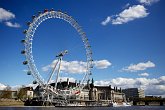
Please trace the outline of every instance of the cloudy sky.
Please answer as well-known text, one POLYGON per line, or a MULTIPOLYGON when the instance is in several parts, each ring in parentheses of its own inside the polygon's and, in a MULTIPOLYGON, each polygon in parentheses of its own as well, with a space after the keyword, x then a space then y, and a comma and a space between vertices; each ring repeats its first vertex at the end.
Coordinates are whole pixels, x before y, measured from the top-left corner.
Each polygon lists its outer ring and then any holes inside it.
MULTIPOLYGON (((133 87, 144 88, 146 95, 160 95, 165 96, 165 67, 164 69, 165 61, 165 30, 164 32, 165 21, 164 6, 165 2, 162 0, 85 0, 81 1, 67 0, 44 0, 39 1, 33 0, 0 0, 0 48, 1 52, 0 57, 1 60, 0 65, 0 89, 4 88, 8 85, 15 87, 21 85, 30 85, 34 79, 30 76, 26 76, 27 67, 21 64, 26 58, 19 53, 25 47, 19 42, 26 36, 22 34, 23 30, 28 28, 25 22, 32 21, 32 15, 37 15, 38 11, 43 11, 45 9, 49 9, 53 8, 56 10, 60 10, 72 16, 82 27, 86 33, 92 48, 93 53, 94 67, 92 71, 95 82, 95 85, 110 85, 125 88, 133 87)), ((55 57, 58 53, 64 50, 68 50, 68 54, 63 59, 61 67, 61 76, 64 80, 67 77, 72 77, 71 80, 76 79, 81 80, 84 74, 86 66, 86 58, 83 43, 78 34, 67 22, 57 19, 51 19, 42 23, 37 29, 33 42, 33 54, 36 65, 40 73, 45 80, 49 77, 51 69, 57 60, 55 57)))

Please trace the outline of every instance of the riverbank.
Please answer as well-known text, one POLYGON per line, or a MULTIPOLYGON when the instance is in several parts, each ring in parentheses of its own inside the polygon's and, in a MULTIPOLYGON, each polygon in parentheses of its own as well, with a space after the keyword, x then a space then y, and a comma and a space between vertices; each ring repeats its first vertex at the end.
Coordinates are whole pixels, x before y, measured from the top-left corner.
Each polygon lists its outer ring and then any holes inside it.
POLYGON ((0 99, 0 106, 24 106, 24 102, 20 101, 21 100, 8 99, 0 99))
POLYGON ((87 107, 83 107, 79 108, 80 107, 73 107, 75 108, 71 107, 61 107, 63 108, 57 107, 43 107, 45 106, 39 107, 35 107, 29 106, 31 107, 24 106, 22 107, 0 107, 1 110, 165 110, 165 106, 137 106, 121 107, 89 107, 91 108, 87 107))

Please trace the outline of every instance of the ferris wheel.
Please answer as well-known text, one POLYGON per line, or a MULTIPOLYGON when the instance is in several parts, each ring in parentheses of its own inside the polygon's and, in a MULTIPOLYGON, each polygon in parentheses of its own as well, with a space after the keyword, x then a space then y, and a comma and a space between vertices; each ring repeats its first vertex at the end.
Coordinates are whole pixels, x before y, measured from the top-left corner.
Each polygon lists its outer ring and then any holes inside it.
POLYGON ((42 22, 47 20, 50 19, 60 19, 65 21, 68 23, 76 30, 83 42, 86 54, 86 71, 81 81, 79 88, 79 90, 82 90, 84 86, 84 84, 88 82, 91 74, 91 68, 93 68, 92 61, 93 63, 92 56, 92 52, 91 47, 89 43, 88 39, 85 33, 82 29, 80 25, 78 24, 76 20, 75 20, 70 16, 60 11, 56 11, 52 9, 50 10, 45 9, 44 12, 38 12, 38 15, 33 15, 32 18, 32 22, 27 22, 28 28, 28 29, 23 31, 23 32, 25 35, 25 39, 24 39, 21 41, 24 45, 25 49, 20 52, 25 55, 26 59, 23 63, 25 65, 27 65, 29 70, 28 70, 27 74, 33 76, 35 80, 33 83, 37 83, 43 88, 47 90, 46 92, 48 92, 56 95, 61 94, 61 93, 57 91, 56 87, 58 82, 58 80, 60 73, 60 69, 61 61, 64 55, 69 51, 65 50, 61 52, 56 56, 58 60, 57 61, 52 70, 52 72, 48 80, 46 82, 40 74, 35 64, 35 62, 33 58, 32 48, 33 38, 37 29, 37 28, 42 22), (56 75, 55 85, 52 90, 52 87, 49 87, 49 83, 53 75, 56 68, 57 68, 58 71, 56 75), (57 66, 57 65, 59 65, 58 69, 57 66))

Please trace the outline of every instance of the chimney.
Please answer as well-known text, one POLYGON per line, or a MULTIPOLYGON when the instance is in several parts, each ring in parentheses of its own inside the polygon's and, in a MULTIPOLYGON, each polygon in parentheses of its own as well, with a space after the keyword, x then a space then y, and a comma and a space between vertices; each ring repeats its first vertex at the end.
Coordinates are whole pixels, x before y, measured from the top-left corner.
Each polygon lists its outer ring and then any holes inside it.
POLYGON ((81 80, 78 80, 80 81, 76 84, 79 86, 80 86, 81 80))
POLYGON ((75 86, 77 86, 77 80, 75 80, 75 86))
POLYGON ((89 90, 90 88, 89 81, 91 80, 87 80, 87 86, 89 90))
POLYGON ((67 86, 69 86, 69 78, 67 78, 67 86))
POLYGON ((111 92, 111 85, 109 85, 109 88, 111 92))
POLYGON ((122 90, 120 86, 120 91, 122 94, 122 90))

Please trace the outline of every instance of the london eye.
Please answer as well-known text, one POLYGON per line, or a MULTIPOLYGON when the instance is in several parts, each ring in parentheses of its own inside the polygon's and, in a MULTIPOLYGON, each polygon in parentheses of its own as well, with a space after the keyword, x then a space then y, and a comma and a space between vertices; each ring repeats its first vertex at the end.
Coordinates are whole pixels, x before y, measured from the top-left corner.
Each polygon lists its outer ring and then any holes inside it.
POLYGON ((60 73, 60 68, 63 57, 63 56, 67 54, 69 50, 64 50, 56 54, 57 61, 54 65, 52 69, 51 73, 47 81, 43 78, 39 72, 37 67, 35 63, 35 60, 33 56, 33 48, 32 50, 33 44, 33 39, 35 35, 35 33, 40 24, 45 21, 51 19, 60 19, 67 22, 68 23, 75 29, 80 37, 82 42, 83 42, 83 46, 85 50, 86 60, 86 71, 83 76, 79 86, 76 90, 69 90, 72 91, 69 95, 71 95, 79 93, 78 91, 83 91, 83 89, 86 83, 90 80, 91 70, 93 67, 92 63, 93 61, 92 56, 92 52, 91 47, 89 43, 88 39, 85 33, 81 27, 77 22, 77 21, 72 18, 74 17, 72 17, 67 14, 60 11, 56 11, 52 9, 50 10, 45 9, 43 12, 38 12, 38 14, 32 16, 32 20, 31 22, 27 22, 28 28, 28 29, 23 31, 23 32, 25 35, 25 39, 21 40, 21 41, 24 45, 25 49, 21 51, 21 54, 25 55, 26 60, 24 62, 23 60, 23 65, 27 65, 28 69, 27 75, 32 75, 35 80, 32 82, 35 84, 37 83, 43 90, 43 97, 47 96, 47 99, 51 99, 48 97, 52 96, 53 97, 60 96, 64 96, 64 92, 62 90, 58 90, 57 88, 57 84, 59 79, 60 73), (55 85, 53 86, 50 85, 50 81, 51 81, 53 75, 55 75, 56 79, 55 80, 55 85))

